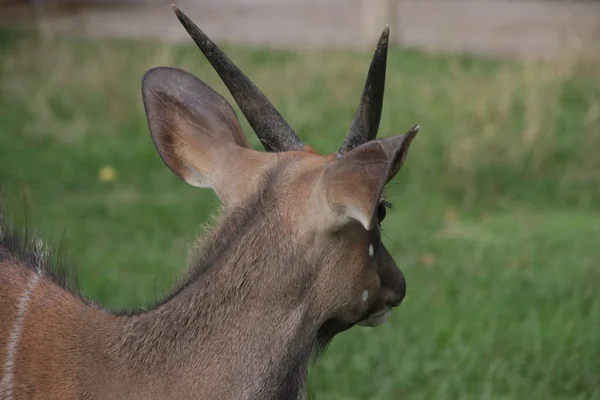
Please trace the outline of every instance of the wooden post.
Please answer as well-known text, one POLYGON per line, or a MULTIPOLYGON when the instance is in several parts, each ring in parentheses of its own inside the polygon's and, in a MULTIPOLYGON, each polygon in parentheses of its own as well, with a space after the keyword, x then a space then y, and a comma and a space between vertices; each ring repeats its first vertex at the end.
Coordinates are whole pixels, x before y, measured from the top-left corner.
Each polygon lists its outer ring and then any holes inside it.
POLYGON ((390 26, 391 34, 392 38, 394 35, 394 28, 396 17, 396 0, 360 0, 361 14, 361 32, 360 45, 366 47, 371 47, 375 45, 386 24, 390 26))

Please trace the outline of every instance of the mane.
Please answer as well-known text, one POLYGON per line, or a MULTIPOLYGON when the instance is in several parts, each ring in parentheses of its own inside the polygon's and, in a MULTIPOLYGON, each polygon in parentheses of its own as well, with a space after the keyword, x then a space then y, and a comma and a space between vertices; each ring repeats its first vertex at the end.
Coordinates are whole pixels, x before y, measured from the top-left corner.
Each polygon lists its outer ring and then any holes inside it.
POLYGON ((7 262, 17 265, 21 268, 25 268, 52 282, 75 295, 79 296, 79 290, 77 277, 73 268, 69 265, 61 246, 55 246, 52 242, 46 241, 36 235, 27 217, 24 226, 20 227, 9 221, 0 207, 0 268, 5 268, 7 262))
MULTIPOLYGON (((256 209, 261 209, 264 198, 273 189, 271 184, 281 170, 277 168, 265 175, 261 181, 263 190, 260 194, 253 197, 250 202, 230 213, 225 213, 222 208, 213 211, 208 221, 204 223, 203 228, 189 250, 187 267, 182 270, 174 284, 158 293, 147 304, 121 309, 109 309, 101 305, 100 307, 111 313, 121 316, 131 316, 141 314, 167 303, 190 284, 199 279, 214 263, 224 250, 231 246, 232 239, 251 228, 258 218, 256 209), (217 229, 223 226, 227 227, 223 230, 217 229)), ((25 224, 16 226, 8 217, 0 202, 0 270, 6 267, 7 263, 28 269, 42 278, 48 280, 82 300, 85 304, 95 303, 81 294, 75 269, 68 262, 63 248, 38 236, 30 221, 27 204, 25 208, 25 224)))

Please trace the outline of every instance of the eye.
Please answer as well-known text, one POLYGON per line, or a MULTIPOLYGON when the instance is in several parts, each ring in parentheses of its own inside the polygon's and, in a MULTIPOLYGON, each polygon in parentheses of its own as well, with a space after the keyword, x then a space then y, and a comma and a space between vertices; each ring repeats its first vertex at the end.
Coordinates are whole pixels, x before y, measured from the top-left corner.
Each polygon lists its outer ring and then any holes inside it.
POLYGON ((387 208, 391 208, 391 203, 388 203, 390 202, 384 200, 384 201, 379 204, 377 211, 377 218, 379 223, 381 224, 381 222, 385 219, 387 212, 387 208))

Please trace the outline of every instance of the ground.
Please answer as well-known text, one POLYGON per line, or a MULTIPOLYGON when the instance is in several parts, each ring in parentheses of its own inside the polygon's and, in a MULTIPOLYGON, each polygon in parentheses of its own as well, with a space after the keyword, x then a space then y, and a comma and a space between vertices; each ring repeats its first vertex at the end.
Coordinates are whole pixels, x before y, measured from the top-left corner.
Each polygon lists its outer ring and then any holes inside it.
MULTIPOLYGON (((600 67, 571 60, 553 63, 502 63, 392 49, 381 135, 400 133, 417 123, 423 126, 403 169, 386 193, 393 204, 383 228, 384 241, 407 276, 409 295, 387 324, 376 328, 355 328, 337 337, 327 352, 310 371, 310 393, 315 399, 600 399, 600 322, 599 271, 600 201, 600 67)), ((12 219, 23 221, 22 196, 26 193, 34 223, 44 238, 60 240, 78 270, 83 294, 112 308, 131 308, 148 304, 168 287, 185 262, 188 247, 217 202, 212 192, 186 186, 162 164, 151 142, 143 112, 140 83, 143 73, 154 65, 171 65, 190 70, 225 94, 224 87, 196 49, 190 45, 172 46, 150 42, 44 39, 8 30, 0 31, 0 186, 12 219)), ((266 92, 304 141, 323 152, 336 151, 351 121, 371 55, 364 53, 306 51, 297 53, 225 46, 226 51, 266 92)), ((255 148, 259 145, 244 120, 243 125, 255 148)))

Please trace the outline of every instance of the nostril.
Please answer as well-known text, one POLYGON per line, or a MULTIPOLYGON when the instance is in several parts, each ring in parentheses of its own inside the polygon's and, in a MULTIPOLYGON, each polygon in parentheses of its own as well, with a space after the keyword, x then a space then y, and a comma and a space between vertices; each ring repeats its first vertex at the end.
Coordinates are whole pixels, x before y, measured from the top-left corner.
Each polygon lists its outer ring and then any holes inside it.
POLYGON ((401 304, 406 294, 406 282, 404 278, 400 280, 400 282, 392 288, 390 298, 388 303, 391 307, 395 307, 401 304))

